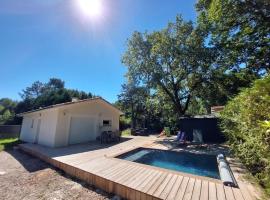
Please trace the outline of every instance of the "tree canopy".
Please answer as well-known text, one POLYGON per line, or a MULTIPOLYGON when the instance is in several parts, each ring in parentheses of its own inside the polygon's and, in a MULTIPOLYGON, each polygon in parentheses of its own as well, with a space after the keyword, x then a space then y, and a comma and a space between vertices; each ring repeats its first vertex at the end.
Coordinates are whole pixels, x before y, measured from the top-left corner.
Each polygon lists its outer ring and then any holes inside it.
POLYGON ((209 44, 215 47, 218 54, 216 58, 216 64, 225 67, 230 70, 240 71, 244 69, 249 72, 252 72, 258 74, 263 74, 270 70, 270 33, 270 0, 246 0, 242 1, 238 0, 199 0, 196 6, 198 14, 198 24, 203 30, 209 34, 209 44))
POLYGON ((23 90, 20 94, 22 101, 20 101, 16 107, 16 113, 24 112, 30 110, 55 104, 67 102, 71 101, 72 97, 76 97, 79 99, 84 99, 93 97, 92 93, 87 93, 83 91, 81 91, 70 89, 65 88, 65 82, 60 79, 55 78, 51 78, 47 83, 43 83, 39 81, 35 81, 32 85, 23 90))
POLYGON ((17 105, 17 102, 12 100, 8 98, 4 98, 0 99, 0 124, 13 124, 14 122, 13 120, 15 116, 15 109, 17 105))
POLYGON ((204 35, 202 31, 193 27, 193 22, 185 22, 181 16, 177 16, 175 23, 169 23, 167 27, 159 31, 156 31, 152 33, 143 33, 135 32, 128 41, 128 46, 122 60, 124 64, 128 67, 127 77, 135 82, 139 85, 143 85, 155 92, 159 90, 162 92, 156 93, 165 95, 171 101, 167 102, 172 104, 178 116, 184 115, 188 108, 190 102, 194 96, 196 90, 210 78, 213 69, 210 64, 213 57, 213 53, 210 48, 206 47, 204 43, 204 35))

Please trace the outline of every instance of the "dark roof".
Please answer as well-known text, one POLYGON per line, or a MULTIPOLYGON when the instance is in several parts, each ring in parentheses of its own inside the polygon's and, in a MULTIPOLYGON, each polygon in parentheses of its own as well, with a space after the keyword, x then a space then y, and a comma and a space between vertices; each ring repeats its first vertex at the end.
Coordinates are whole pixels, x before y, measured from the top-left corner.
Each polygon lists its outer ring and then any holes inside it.
POLYGON ((209 119, 218 118, 218 116, 217 115, 209 114, 207 115, 200 115, 186 116, 180 117, 180 119, 209 119))
POLYGON ((97 100, 101 100, 106 103, 113 107, 115 109, 119 111, 121 115, 122 114, 124 113, 121 111, 109 102, 101 97, 94 97, 96 98, 91 98, 80 100, 68 102, 57 104, 52 105, 44 107, 41 107, 38 109, 33 110, 17 114, 17 116, 23 116, 23 115, 39 111, 47 110, 48 109, 60 107, 68 105, 76 104, 89 101, 97 100))

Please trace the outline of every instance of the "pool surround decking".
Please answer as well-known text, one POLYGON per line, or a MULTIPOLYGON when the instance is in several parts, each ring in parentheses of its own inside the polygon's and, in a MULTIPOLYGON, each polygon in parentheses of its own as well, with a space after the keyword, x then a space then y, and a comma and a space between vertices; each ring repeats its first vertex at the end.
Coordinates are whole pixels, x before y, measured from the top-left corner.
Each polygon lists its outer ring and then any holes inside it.
POLYGON ((161 168, 119 159, 115 157, 124 153, 140 147, 148 148, 167 149, 169 148, 161 143, 161 139, 157 142, 157 137, 129 137, 126 141, 113 145, 103 145, 96 143, 92 143, 77 145, 61 148, 49 148, 34 144, 20 144, 21 149, 43 160, 64 171, 68 174, 82 180, 107 192, 116 194, 127 199, 184 199, 243 200, 254 200, 258 198, 258 193, 253 186, 243 181, 240 177, 238 168, 230 166, 239 185, 239 188, 224 186, 220 180, 161 168))

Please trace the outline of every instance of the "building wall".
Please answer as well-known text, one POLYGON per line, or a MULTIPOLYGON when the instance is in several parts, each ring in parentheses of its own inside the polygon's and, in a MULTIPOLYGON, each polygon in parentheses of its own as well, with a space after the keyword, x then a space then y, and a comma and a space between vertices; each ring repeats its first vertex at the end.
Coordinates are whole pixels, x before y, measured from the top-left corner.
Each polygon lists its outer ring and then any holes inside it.
POLYGON ((42 145, 53 147, 55 146, 55 141, 56 129, 58 117, 58 110, 47 110, 47 111, 42 113, 41 118, 40 133, 39 131, 38 143, 42 145))
POLYGON ((193 141, 193 129, 197 129, 201 131, 203 136, 203 141, 207 143, 221 143, 225 141, 225 137, 224 136, 220 130, 218 124, 218 119, 216 118, 185 118, 180 120, 180 127, 181 131, 184 131, 187 135, 187 140, 193 141))
POLYGON ((67 146, 69 143, 69 137, 70 123, 72 116, 79 117, 83 117, 83 116, 92 118, 95 122, 94 126, 94 132, 91 134, 95 134, 96 137, 100 135, 102 131, 109 130, 114 131, 119 129, 119 112, 114 109, 102 101, 98 100, 96 101, 87 101, 79 104, 75 104, 59 108, 58 123, 56 131, 55 146, 67 146), (111 120, 111 126, 103 127, 103 120, 111 120))
POLYGON ((36 128, 37 123, 35 123, 36 119, 38 115, 37 114, 34 114, 30 115, 25 115, 23 118, 21 130, 20 137, 21 140, 26 142, 35 143, 36 131, 37 126, 36 128), (34 120, 33 123, 33 127, 32 124, 32 120, 34 120))
MULTIPOLYGON (((91 119, 94 123, 93 134, 96 136, 90 138, 95 138, 100 135, 102 131, 112 131, 119 130, 119 112, 106 103, 100 100, 94 101, 88 101, 77 104, 66 105, 66 106, 57 108, 39 111, 33 113, 25 114, 23 118, 22 126, 21 130, 20 139, 23 141, 33 143, 37 142, 39 144, 47 146, 54 147, 66 146, 69 144, 70 122, 73 117, 87 117, 91 119), (111 120, 111 126, 103 127, 103 120, 111 120), (38 120, 41 119, 40 128, 38 128, 38 120)), ((82 127, 78 124, 78 131, 81 131, 82 127)))
POLYGON ((22 125, 20 136, 20 139, 23 141, 33 143, 37 142, 39 144, 52 147, 54 146, 55 138, 56 127, 58 115, 58 110, 46 110, 48 111, 44 111, 32 113, 24 115, 22 125), (39 118, 41 121, 39 131, 38 130, 38 122, 39 118))

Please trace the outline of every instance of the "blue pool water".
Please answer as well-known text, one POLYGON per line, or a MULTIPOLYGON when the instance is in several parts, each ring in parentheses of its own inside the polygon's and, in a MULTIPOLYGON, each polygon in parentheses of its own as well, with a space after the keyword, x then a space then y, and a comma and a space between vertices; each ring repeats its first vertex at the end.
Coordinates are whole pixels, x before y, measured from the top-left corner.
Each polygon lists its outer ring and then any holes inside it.
POLYGON ((178 171, 203 176, 220 179, 216 156, 212 155, 199 154, 184 152, 179 152, 163 150, 152 149, 146 148, 139 148, 121 155, 116 158, 118 158, 135 162, 149 165, 178 171))

